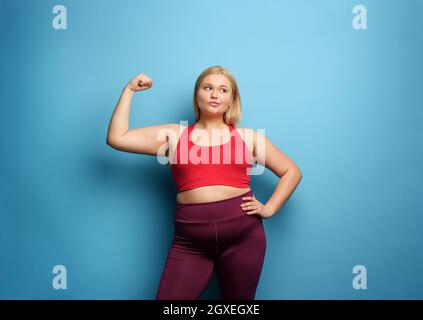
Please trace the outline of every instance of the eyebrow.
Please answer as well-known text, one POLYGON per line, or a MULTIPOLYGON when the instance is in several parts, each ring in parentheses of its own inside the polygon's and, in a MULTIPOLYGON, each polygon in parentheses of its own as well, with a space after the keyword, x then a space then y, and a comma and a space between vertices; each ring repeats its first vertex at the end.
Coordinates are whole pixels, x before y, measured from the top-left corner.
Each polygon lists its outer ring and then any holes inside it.
MULTIPOLYGON (((225 85, 220 85, 220 87, 224 87, 229 88, 225 85)), ((203 84, 206 85, 211 85, 213 84, 207 83, 203 84)))

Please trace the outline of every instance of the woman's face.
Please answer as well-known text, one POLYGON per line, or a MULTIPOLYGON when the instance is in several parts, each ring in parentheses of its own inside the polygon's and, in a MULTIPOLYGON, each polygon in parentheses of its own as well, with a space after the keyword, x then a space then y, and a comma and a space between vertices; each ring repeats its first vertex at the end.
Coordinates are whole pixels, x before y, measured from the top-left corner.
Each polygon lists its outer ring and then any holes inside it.
POLYGON ((203 113, 216 114, 220 113, 221 114, 225 113, 228 109, 232 100, 232 95, 233 95, 231 86, 230 81, 227 77, 221 74, 212 74, 207 76, 203 79, 201 84, 198 89, 197 94, 197 102, 202 114, 203 113))

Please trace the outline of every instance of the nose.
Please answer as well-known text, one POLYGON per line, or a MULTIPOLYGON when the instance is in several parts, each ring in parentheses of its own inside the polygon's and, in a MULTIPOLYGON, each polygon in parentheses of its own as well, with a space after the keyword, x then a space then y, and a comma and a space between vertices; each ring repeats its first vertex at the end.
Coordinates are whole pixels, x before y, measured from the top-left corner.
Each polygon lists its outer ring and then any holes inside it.
POLYGON ((218 97, 216 89, 213 89, 211 92, 211 97, 218 97))

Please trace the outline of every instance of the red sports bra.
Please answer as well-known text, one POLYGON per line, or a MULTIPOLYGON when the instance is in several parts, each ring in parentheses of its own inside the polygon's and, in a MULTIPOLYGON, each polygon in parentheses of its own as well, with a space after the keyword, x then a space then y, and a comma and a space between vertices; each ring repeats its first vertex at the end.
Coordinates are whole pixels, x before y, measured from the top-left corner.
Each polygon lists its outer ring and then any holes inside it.
POLYGON ((192 143, 191 134, 196 124, 192 124, 184 129, 179 139, 172 159, 169 164, 172 172, 174 181, 178 192, 202 186, 211 185, 224 185, 245 188, 250 186, 250 172, 253 161, 251 152, 246 145, 244 141, 233 126, 229 125, 231 136, 230 141, 216 146, 203 146, 192 143))

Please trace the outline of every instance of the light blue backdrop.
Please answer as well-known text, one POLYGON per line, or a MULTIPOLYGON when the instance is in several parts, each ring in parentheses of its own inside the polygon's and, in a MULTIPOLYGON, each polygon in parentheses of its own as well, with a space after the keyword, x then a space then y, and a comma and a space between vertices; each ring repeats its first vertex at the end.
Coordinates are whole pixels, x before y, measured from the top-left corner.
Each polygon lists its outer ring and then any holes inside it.
MULTIPOLYGON (((213 64, 230 68, 238 80, 243 104, 243 116, 240 126, 265 129, 267 137, 298 164, 303 173, 301 184, 275 217, 264 221, 268 244, 265 262, 256 299, 423 299, 422 170, 423 140, 422 113, 423 1, 298 1, 215 0, 145 1, 17 1, 1 1, 1 108, 0 299, 154 299, 173 232, 173 211, 176 193, 169 168, 159 164, 155 157, 119 152, 106 145, 106 134, 110 118, 124 85, 140 71, 153 78, 154 88, 134 96, 131 115, 131 128, 184 120, 193 121, 192 94, 194 83, 200 72, 213 64), (367 30, 355 30, 352 24, 355 4, 366 5, 368 15, 367 30), (67 30, 54 30, 52 8, 59 3, 67 8, 67 30), (67 290, 57 290, 52 287, 54 265, 64 265, 67 269, 67 290), (367 290, 357 290, 352 286, 354 265, 364 265, 367 269, 367 290)), ((264 174, 252 177, 252 187, 258 200, 266 202, 279 179, 267 169, 264 174)), ((219 299, 218 285, 215 275, 201 299, 219 299)))

